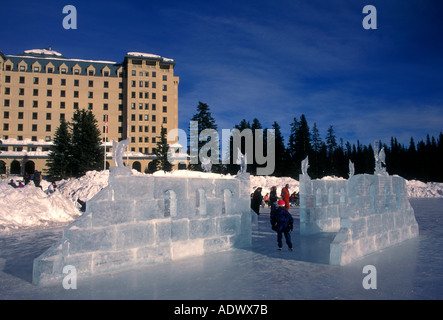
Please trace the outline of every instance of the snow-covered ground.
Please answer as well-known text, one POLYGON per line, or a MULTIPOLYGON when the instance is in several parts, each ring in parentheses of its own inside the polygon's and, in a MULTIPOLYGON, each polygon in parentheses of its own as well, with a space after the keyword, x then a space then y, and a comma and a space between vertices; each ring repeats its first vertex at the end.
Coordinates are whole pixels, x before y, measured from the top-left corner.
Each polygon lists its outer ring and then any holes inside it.
MULTIPOLYGON (((88 200, 107 185, 108 172, 91 172, 79 179, 58 181, 59 191, 51 196, 32 186, 16 190, 3 181, 0 185, 0 299, 182 299, 186 300, 203 299, 255 299, 443 299, 443 224, 443 184, 408 181, 408 192, 420 229, 419 237, 365 257, 344 267, 328 266, 329 246, 334 234, 299 236, 299 217, 298 208, 290 208, 296 222, 293 234, 294 252, 276 252, 276 236, 269 226, 269 208, 263 209, 258 221, 258 226, 253 232, 253 247, 249 250, 237 250, 161 264, 78 280, 77 289, 64 290, 62 285, 40 286, 32 285, 32 261, 60 238, 63 228, 80 214, 76 199, 88 200), (365 290, 362 285, 364 275, 362 271, 365 265, 374 265, 377 271, 377 289, 365 290)), ((258 186, 263 187, 264 194, 275 184, 279 190, 287 183, 292 191, 298 191, 298 181, 289 178, 251 177, 251 192, 258 186)), ((174 175, 196 174, 175 171, 174 175)), ((43 191, 50 184, 43 182, 43 191)))

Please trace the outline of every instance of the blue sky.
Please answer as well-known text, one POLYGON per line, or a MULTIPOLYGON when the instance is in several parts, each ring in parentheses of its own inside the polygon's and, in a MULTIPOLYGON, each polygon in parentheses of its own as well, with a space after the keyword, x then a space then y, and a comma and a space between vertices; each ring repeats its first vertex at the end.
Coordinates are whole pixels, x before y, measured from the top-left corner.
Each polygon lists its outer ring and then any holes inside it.
POLYGON ((125 52, 134 51, 153 53, 174 59, 177 63, 175 73, 180 77, 179 94, 179 127, 186 129, 199 101, 207 102, 220 129, 230 129, 244 118, 250 121, 256 116, 265 128, 277 120, 287 140, 292 119, 304 113, 312 130, 315 121, 323 139, 329 125, 333 125, 337 137, 353 143, 358 140, 367 145, 378 139, 388 144, 392 135, 407 146, 412 135, 416 141, 426 138, 426 133, 437 137, 443 128, 443 2, 439 0, 340 0, 206 1, 32 1, 5 1, 0 12, 0 50, 5 54, 16 54, 28 49, 51 47, 69 58, 108 60, 122 62, 125 52), (63 17, 62 8, 70 3, 77 8, 77 30, 65 30, 62 25, 63 17), (377 30, 365 30, 362 25, 364 6, 371 4, 377 8, 377 30))

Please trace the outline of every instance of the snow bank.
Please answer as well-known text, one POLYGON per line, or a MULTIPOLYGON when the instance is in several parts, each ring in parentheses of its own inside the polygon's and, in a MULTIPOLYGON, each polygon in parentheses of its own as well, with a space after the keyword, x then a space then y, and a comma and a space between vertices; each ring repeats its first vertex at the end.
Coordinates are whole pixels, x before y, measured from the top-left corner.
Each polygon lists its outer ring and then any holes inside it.
POLYGON ((415 180, 407 181, 407 185, 408 195, 409 198, 439 198, 443 197, 443 183, 438 183, 432 182, 424 183, 420 181, 415 180))
POLYGON ((15 188, 3 183, 0 186, 0 231, 7 231, 26 228, 37 227, 44 227, 56 225, 59 223, 67 223, 72 221, 80 215, 79 210, 64 196, 60 193, 56 191, 53 195, 48 195, 40 189, 31 185, 21 188, 15 188))

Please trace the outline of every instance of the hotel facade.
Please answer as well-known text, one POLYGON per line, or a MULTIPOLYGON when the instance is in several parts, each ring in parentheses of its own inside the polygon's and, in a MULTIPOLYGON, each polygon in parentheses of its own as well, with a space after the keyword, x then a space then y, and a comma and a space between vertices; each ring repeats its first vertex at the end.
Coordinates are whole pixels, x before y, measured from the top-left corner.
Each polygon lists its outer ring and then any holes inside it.
MULTIPOLYGON (((112 140, 120 141, 130 137, 130 142, 124 159, 131 168, 142 172, 155 157, 154 153, 157 140, 163 126, 168 132, 178 127, 178 91, 179 77, 174 74, 175 61, 157 55, 134 52, 127 52, 122 63, 104 61, 69 59, 50 49, 27 50, 19 55, 6 55, 0 52, 0 117, 2 121, 0 129, 0 173, 5 175, 31 173, 37 170, 44 171, 54 135, 62 119, 70 122, 75 111, 81 109, 91 110, 97 119, 103 144, 107 151, 103 168, 112 166, 112 140)), ((177 162, 186 163, 186 157, 181 157, 177 153, 177 162)))

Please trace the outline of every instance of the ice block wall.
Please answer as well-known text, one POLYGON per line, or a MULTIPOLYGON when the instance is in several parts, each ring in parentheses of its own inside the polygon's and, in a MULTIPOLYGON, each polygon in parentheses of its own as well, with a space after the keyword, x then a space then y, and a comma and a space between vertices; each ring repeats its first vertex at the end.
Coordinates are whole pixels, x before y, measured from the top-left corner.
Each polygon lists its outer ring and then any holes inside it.
POLYGON ((112 167, 108 186, 87 203, 86 213, 64 229, 62 239, 35 260, 33 270, 33 283, 37 284, 60 280, 66 275, 62 273, 64 266, 71 265, 76 268, 77 276, 87 276, 151 264, 164 262, 226 250, 236 247, 246 247, 251 245, 251 217, 249 189, 249 174, 243 174, 236 178, 215 179, 209 178, 140 176, 132 175, 123 168, 112 167))
POLYGON ((308 175, 300 175, 300 234, 311 234, 321 232, 337 232, 340 228, 340 215, 348 209, 347 200, 347 180, 311 180, 308 175))
POLYGON ((340 218, 340 229, 330 246, 330 264, 337 265, 345 265, 358 258, 377 251, 387 247, 418 236, 418 228, 413 209, 409 203, 405 180, 398 176, 361 174, 351 177, 348 182, 348 210, 343 211, 340 218))

